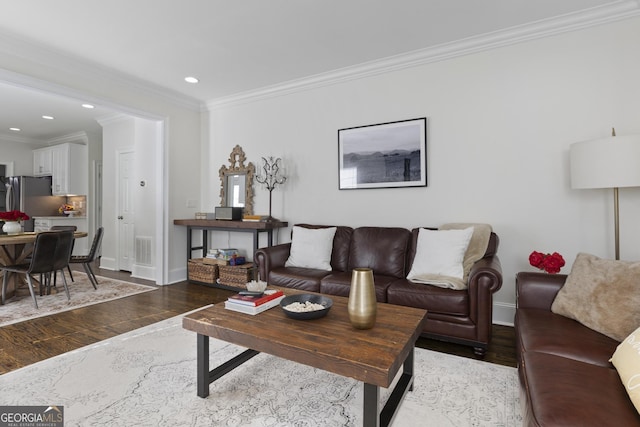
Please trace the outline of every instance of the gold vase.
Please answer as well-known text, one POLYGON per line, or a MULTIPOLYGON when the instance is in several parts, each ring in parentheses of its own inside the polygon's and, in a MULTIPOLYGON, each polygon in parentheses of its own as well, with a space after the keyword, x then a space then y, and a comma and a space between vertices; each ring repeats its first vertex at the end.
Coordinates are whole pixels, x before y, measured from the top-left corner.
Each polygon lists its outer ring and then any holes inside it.
POLYGON ((358 329, 370 329, 375 325, 377 306, 373 274, 372 268, 355 268, 352 272, 352 278, 348 303, 348 311, 351 324, 358 329))

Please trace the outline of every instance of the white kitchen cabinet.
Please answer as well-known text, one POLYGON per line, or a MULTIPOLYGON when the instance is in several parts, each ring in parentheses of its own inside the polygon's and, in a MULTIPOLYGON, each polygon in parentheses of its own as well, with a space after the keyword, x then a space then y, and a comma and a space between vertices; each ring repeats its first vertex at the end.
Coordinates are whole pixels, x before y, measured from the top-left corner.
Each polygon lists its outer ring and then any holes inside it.
POLYGON ((88 163, 87 146, 73 143, 66 143, 51 147, 52 149, 52 191, 53 195, 86 195, 88 191, 88 163))
MULTIPOLYGON (((53 216, 47 217, 34 217, 34 232, 49 231, 52 226, 77 226, 77 231, 88 232, 88 221, 86 217, 75 217, 53 216)), ((74 246, 73 255, 84 255, 88 254, 90 244, 89 241, 89 237, 84 237, 75 239, 74 246)))
POLYGON ((52 151, 53 153, 52 147, 46 147, 39 149, 33 150, 33 172, 34 176, 47 176, 52 175, 52 151))

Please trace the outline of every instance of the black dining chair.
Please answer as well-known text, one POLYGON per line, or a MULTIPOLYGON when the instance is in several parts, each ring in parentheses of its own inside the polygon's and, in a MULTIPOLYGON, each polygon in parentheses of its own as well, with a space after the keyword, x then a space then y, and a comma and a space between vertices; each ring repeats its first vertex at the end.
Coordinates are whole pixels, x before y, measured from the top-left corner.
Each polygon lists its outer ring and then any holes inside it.
MULTIPOLYGON (((66 278, 64 274, 64 269, 69 269, 69 264, 75 240, 74 231, 70 230, 57 231, 53 231, 60 234, 60 239, 54 254, 53 273, 53 287, 56 287, 56 281, 58 270, 62 277, 67 295, 69 298, 69 291, 68 291, 66 278)), ((50 295, 50 291, 52 282, 50 273, 47 281, 46 282, 46 293, 50 295)))
MULTIPOLYGON (((74 232, 77 231, 77 226, 69 225, 57 225, 59 226, 54 226, 50 227, 49 231, 62 231, 69 230, 74 232)), ((67 268, 69 274, 72 281, 73 281, 73 277, 70 265, 68 265, 67 268)), ((56 277, 55 272, 54 275, 54 284, 55 286, 56 277)), ((73 246, 72 244, 72 248, 71 252, 73 252, 73 246)), ((75 240, 74 238, 73 244, 75 244, 75 240)))
POLYGON ((96 231, 90 250, 88 254, 84 256, 71 256, 70 263, 73 264, 82 264, 86 273, 94 288, 97 289, 97 285, 98 283, 95 275, 91 267, 91 263, 93 263, 97 256, 100 249, 101 244, 104 231, 104 227, 99 227, 96 231))
MULTIPOLYGON (((31 259, 28 264, 9 265, 0 267, 4 272, 1 301, 4 305, 6 298, 6 291, 10 274, 25 274, 28 287, 36 308, 38 307, 33 285, 32 275, 37 274, 41 274, 50 278, 51 273, 57 270, 55 268, 65 268, 69 259, 73 232, 42 232, 37 235, 34 243, 34 247, 31 259)), ((65 278, 64 285, 68 300, 70 300, 70 295, 65 278)), ((40 286, 44 286, 41 281, 40 286)))

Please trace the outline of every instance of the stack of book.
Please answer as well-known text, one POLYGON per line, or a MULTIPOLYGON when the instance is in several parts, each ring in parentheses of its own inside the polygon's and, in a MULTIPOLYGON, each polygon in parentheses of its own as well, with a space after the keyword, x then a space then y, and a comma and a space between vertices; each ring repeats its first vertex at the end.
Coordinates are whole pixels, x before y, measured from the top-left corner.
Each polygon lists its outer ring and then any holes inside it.
POLYGON ((246 263, 246 258, 243 256, 241 256, 238 250, 233 248, 227 249, 209 249, 209 250, 203 262, 211 264, 228 265, 242 265, 246 263))
POLYGON ((284 297, 282 290, 267 290, 260 296, 253 296, 237 294, 231 296, 225 303, 225 308, 231 310, 253 315, 255 315, 274 307, 277 306, 284 297))

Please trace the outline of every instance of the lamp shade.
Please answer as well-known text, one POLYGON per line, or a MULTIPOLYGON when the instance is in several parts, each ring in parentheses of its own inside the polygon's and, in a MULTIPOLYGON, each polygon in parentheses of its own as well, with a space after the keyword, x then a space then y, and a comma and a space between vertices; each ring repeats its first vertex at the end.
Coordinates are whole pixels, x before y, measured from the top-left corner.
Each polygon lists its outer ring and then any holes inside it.
POLYGON ((570 161, 571 183, 572 188, 577 189, 631 187, 640 186, 640 135, 630 135, 626 136, 614 136, 606 138, 575 143, 570 145, 570 161))

